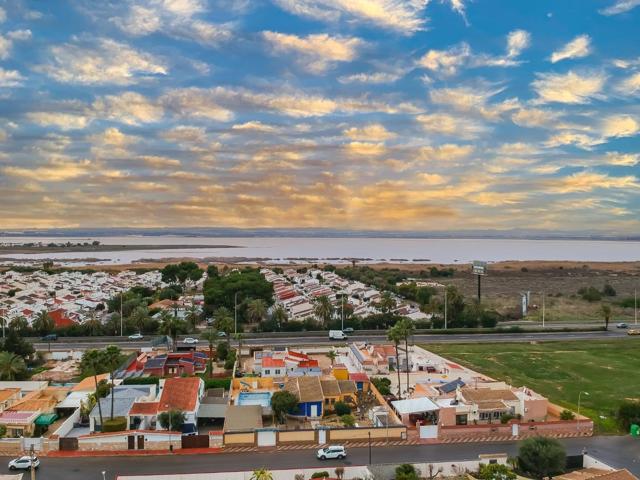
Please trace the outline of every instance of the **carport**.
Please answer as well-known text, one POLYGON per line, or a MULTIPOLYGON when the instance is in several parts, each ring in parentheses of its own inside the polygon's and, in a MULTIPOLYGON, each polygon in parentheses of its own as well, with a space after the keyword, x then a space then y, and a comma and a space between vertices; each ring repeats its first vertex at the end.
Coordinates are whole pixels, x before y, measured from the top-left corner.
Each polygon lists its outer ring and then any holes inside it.
POLYGON ((416 424, 438 426, 438 416, 439 406, 428 398, 423 397, 392 401, 391 405, 401 418, 403 424, 410 428, 418 425, 416 424))

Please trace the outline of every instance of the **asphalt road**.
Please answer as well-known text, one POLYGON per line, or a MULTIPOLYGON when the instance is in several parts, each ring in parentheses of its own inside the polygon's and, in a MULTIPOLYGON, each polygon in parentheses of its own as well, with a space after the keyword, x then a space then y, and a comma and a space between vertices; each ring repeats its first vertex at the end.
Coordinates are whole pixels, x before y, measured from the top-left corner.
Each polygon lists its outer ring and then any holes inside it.
MULTIPOLYGON (((610 330, 609 331, 581 332, 562 332, 552 331, 546 332, 486 334, 457 334, 413 335, 413 343, 452 343, 469 342, 478 343, 519 342, 561 340, 589 340, 629 338, 625 330, 610 330)), ((80 341, 62 338, 52 343, 37 342, 33 344, 37 351, 60 350, 81 350, 93 348, 102 348, 108 345, 116 345, 124 349, 133 350, 149 346, 149 341, 117 340, 110 339, 106 341, 80 341)), ((267 334, 258 338, 248 338, 243 340, 244 345, 328 345, 342 343, 325 337, 300 337, 293 334, 289 337, 271 337, 267 334)), ((354 335, 349 339, 363 342, 376 343, 387 341, 385 332, 378 335, 354 335)))
MULTIPOLYGON (((307 450, 255 453, 243 453, 130 457, 42 458, 37 478, 44 480, 102 480, 101 472, 106 471, 106 480, 113 480, 118 475, 197 473, 252 470, 257 468, 280 469, 315 468, 332 469, 340 465, 368 465, 368 448, 354 448, 348 450, 348 458, 343 461, 320 461, 314 458, 315 450, 307 450)), ((455 444, 381 447, 372 449, 372 464, 415 462, 459 461, 477 458, 479 454, 505 453, 515 457, 518 446, 516 442, 500 442, 502 443, 455 444)), ((588 453, 616 468, 626 468, 636 475, 640 475, 640 439, 628 437, 598 437, 563 440, 569 455, 580 454, 585 447, 588 453)))

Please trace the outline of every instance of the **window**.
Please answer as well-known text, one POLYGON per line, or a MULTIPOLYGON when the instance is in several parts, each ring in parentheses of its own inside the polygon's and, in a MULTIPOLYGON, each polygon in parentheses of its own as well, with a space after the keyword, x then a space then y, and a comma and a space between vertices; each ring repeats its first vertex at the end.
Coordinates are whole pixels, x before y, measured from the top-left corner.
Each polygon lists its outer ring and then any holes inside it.
POLYGON ((502 415, 502 412, 496 411, 494 412, 493 413, 493 418, 496 419, 500 419, 502 415))
POLYGON ((480 412, 479 417, 480 420, 490 420, 491 418, 491 412, 480 412))
POLYGON ((465 414, 461 414, 463 415, 456 415, 456 425, 467 425, 468 419, 467 415, 465 414))
POLYGON ((264 372, 267 376, 268 375, 270 374, 270 370, 269 369, 265 369, 264 372))

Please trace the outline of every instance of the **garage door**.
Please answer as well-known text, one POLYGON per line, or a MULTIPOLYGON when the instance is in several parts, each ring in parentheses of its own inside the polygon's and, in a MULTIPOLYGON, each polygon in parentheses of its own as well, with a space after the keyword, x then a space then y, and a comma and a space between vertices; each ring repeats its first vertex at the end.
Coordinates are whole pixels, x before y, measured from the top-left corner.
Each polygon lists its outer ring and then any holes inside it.
POLYGON ((257 433, 257 445, 260 447, 276 446, 276 430, 259 430, 257 433))

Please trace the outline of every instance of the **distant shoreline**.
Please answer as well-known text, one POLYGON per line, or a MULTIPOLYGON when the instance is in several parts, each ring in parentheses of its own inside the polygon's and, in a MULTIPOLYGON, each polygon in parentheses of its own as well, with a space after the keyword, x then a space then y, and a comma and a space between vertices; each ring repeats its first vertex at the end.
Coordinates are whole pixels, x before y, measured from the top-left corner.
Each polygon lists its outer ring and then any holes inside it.
POLYGON ((24 245, 0 245, 0 254, 29 254, 79 252, 115 252, 126 251, 149 250, 165 250, 188 249, 234 248, 241 248, 240 246, 230 245, 191 245, 185 244, 177 245, 173 244, 165 245, 113 245, 101 244, 99 245, 61 245, 57 246, 39 245, 28 246, 24 245))

